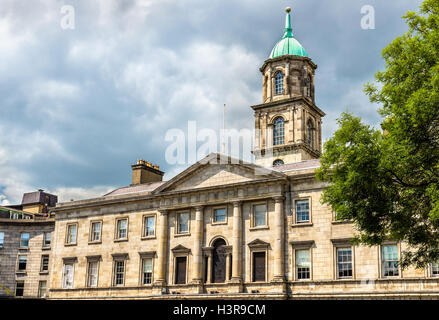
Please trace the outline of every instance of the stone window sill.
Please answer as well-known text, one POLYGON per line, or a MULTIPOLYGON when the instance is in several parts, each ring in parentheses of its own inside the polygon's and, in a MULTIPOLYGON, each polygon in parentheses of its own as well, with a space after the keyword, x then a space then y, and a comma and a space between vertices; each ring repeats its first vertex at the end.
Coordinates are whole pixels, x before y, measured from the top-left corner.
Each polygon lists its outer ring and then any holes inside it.
POLYGON ((311 222, 307 222, 305 223, 296 223, 291 225, 292 228, 299 227, 308 227, 313 226, 313 223, 311 222))
POLYGON ((308 282, 312 282, 314 280, 310 279, 294 279, 293 282, 304 283, 308 282))
POLYGON ((49 273, 49 271, 42 271, 38 274, 43 275, 48 275, 49 273))
POLYGON ((263 226, 259 227, 252 227, 248 229, 251 231, 265 230, 269 230, 270 229, 269 226, 263 226))
POLYGON ((102 244, 102 241, 89 241, 88 243, 89 245, 102 244))
POLYGON ((128 240, 128 238, 125 238, 121 239, 114 239, 114 242, 127 242, 128 240))
POLYGON ((212 222, 213 227, 215 225, 227 225, 228 224, 226 220, 225 222, 212 222))
POLYGON ((51 247, 49 246, 45 246, 47 247, 42 247, 42 250, 51 250, 51 247))
POLYGON ((76 243, 65 243, 65 246, 75 246, 78 244, 76 243))
POLYGON ((335 279, 336 281, 341 282, 348 282, 353 281, 356 279, 353 277, 347 277, 345 278, 339 278, 335 279))
POLYGON ((156 235, 151 235, 153 236, 145 236, 141 237, 141 240, 147 240, 156 239, 156 235))
POLYGON ((191 236, 191 233, 178 233, 174 234, 174 237, 178 237, 191 236))
POLYGON ((28 273, 24 270, 19 270, 15 272, 17 273, 15 274, 20 275, 25 275, 28 273))

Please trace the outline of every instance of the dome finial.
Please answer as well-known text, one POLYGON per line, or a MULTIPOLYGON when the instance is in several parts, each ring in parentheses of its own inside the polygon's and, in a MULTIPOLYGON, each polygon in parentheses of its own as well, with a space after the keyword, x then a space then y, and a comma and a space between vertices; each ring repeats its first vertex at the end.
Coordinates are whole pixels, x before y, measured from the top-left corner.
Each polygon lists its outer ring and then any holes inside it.
POLYGON ((291 22, 290 14, 291 10, 290 6, 285 9, 286 13, 286 17, 285 28, 284 33, 285 31, 283 38, 292 38, 293 36, 291 22))
POLYGON ((292 8, 288 7, 284 10, 286 11, 286 16, 284 34, 281 40, 278 42, 276 44, 272 50, 269 57, 274 58, 285 55, 293 55, 298 56, 309 57, 306 51, 300 43, 294 38, 292 29, 290 13, 292 8))

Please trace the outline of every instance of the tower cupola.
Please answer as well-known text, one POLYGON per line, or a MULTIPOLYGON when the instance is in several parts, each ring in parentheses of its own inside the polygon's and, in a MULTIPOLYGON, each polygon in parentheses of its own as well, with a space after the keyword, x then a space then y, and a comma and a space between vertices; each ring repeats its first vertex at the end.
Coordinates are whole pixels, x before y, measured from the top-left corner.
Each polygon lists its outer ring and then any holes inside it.
POLYGON ((293 55, 307 57, 309 56, 304 48, 294 37, 291 24, 291 19, 290 14, 291 8, 287 7, 286 10, 286 18, 284 34, 281 40, 278 42, 276 44, 272 50, 269 58, 274 58, 285 55, 293 55))
POLYGON ((315 105, 314 85, 315 71, 317 67, 309 57, 302 45, 294 38, 290 15, 291 9, 287 7, 284 33, 283 37, 274 47, 269 57, 264 63, 260 69, 262 76, 262 104, 251 106, 255 113, 255 136, 254 153, 256 163, 263 166, 273 166, 313 159, 320 157, 322 140, 321 139, 321 125, 324 112, 315 105))

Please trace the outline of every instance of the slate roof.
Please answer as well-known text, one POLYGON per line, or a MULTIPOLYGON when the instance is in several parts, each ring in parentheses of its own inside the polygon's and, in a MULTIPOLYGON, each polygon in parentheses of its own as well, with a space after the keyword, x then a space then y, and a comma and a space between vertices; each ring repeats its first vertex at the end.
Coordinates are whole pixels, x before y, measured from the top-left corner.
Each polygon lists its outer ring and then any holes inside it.
POLYGON ((136 193, 151 192, 166 182, 167 181, 161 181, 157 182, 154 182, 136 185, 130 186, 121 187, 109 192, 109 193, 105 194, 104 197, 109 196, 123 195, 126 194, 136 193))
POLYGON ((311 160, 306 160, 299 162, 295 163, 285 164, 271 167, 273 168, 271 169, 282 172, 290 171, 307 169, 316 168, 320 167, 320 159, 313 159, 311 160))
POLYGON ((34 192, 24 193, 23 196, 21 205, 34 204, 45 204, 49 206, 49 207, 53 207, 56 205, 57 201, 57 196, 55 195, 50 194, 41 190, 39 190, 34 192))

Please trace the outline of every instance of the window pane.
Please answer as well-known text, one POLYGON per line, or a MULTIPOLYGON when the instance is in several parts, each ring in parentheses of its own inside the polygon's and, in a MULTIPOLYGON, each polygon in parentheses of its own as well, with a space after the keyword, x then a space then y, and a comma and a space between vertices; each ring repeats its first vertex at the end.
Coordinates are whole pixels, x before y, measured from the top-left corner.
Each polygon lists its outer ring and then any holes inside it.
POLYGON ((143 260, 143 284, 150 284, 152 281, 152 259, 150 258, 143 260))
POLYGON ((24 281, 17 281, 16 283, 16 287, 15 296, 19 297, 23 296, 24 290, 24 281))
POLYGON ((278 72, 275 77, 275 93, 278 94, 282 94, 283 92, 283 81, 284 79, 283 74, 282 72, 278 72))
POLYGON ((30 235, 29 233, 22 233, 21 236, 20 246, 24 248, 28 247, 30 235))
POLYGON ((432 275, 434 276, 438 276, 439 274, 439 263, 433 263, 432 266, 432 275))
POLYGON ((97 286, 98 268, 98 262, 96 261, 92 261, 94 262, 89 262, 88 275, 88 286, 91 287, 95 287, 97 286))
POLYGON ((273 145, 277 145, 284 144, 284 122, 283 118, 279 117, 274 121, 273 136, 273 145))
POLYGON ((47 297, 46 296, 46 290, 47 282, 45 281, 39 281, 38 297, 43 298, 47 297))
POLYGON ((125 261, 116 261, 115 264, 115 285, 123 285, 124 283, 124 269, 125 261))
POLYGON ((49 256, 45 256, 47 255, 43 256, 42 255, 41 267, 41 271, 48 271, 49 267, 49 256))
POLYGON ((95 222, 93 223, 92 224, 92 234, 91 241, 100 241, 101 237, 101 222, 95 222))
POLYGON ((189 217, 189 213, 182 213, 178 215, 179 225, 179 229, 178 227, 179 233, 188 233, 188 227, 189 217))
POLYGON ((76 243, 76 236, 77 230, 77 226, 76 224, 74 225, 69 225, 68 228, 68 238, 67 242, 70 243, 76 243))
POLYGON ((266 205, 255 205, 254 208, 254 226, 256 227, 261 226, 265 226, 266 224, 266 205))
POLYGON ((19 256, 18 269, 18 270, 22 271, 26 270, 27 262, 27 256, 19 256))
POLYGON ((0 232, 0 248, 3 248, 4 244, 4 232, 0 232))
POLYGON ((383 274, 384 277, 393 276, 398 276, 399 274, 398 261, 398 256, 397 245, 384 245, 386 246, 382 246, 382 250, 383 274))
POLYGON ((310 279, 310 251, 308 250, 297 250, 296 253, 296 267, 297 279, 299 280, 306 279, 310 279))
POLYGON ((338 248, 337 251, 337 262, 338 276, 339 278, 343 278, 352 277, 352 253, 351 248, 338 248))
POLYGON ((222 209, 215 209, 214 212, 214 221, 217 222, 225 222, 226 220, 226 209, 224 208, 220 208, 222 209))
POLYGON ((121 219, 123 220, 118 220, 117 224, 118 226, 118 231, 117 238, 122 239, 126 238, 127 236, 127 219, 121 219))
POLYGON ((303 200, 299 201, 296 201, 296 222, 298 223, 305 222, 309 222, 309 201, 307 200, 303 200))
POLYGON ((73 288, 73 274, 74 270, 73 268, 73 264, 66 264, 64 265, 63 282, 63 288, 73 288))
POLYGON ((49 247, 51 243, 51 233, 44 233, 44 237, 43 246, 45 247, 49 247))
POLYGON ((155 217, 146 217, 145 220, 145 229, 144 236, 153 236, 155 233, 155 217))

